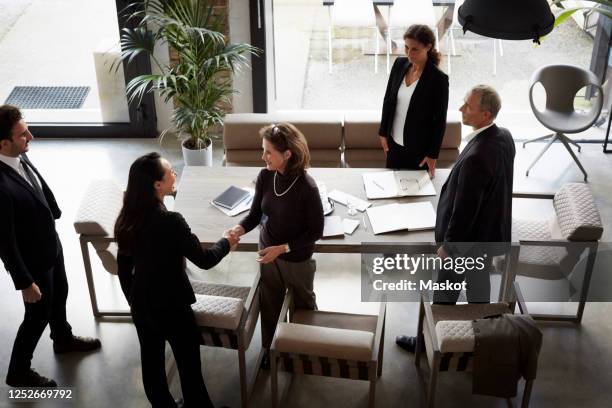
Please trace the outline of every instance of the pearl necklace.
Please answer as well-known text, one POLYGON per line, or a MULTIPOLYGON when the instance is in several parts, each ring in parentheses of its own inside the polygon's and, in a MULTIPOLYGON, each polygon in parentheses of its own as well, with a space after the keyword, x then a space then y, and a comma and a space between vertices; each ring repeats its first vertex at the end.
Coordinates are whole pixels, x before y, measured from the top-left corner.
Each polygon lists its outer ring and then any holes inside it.
POLYGON ((299 175, 297 176, 296 177, 289 187, 283 192, 279 194, 276 189, 276 182, 277 172, 275 172, 273 182, 274 192, 277 197, 280 197, 286 194, 293 186, 296 182, 299 177, 299 175))

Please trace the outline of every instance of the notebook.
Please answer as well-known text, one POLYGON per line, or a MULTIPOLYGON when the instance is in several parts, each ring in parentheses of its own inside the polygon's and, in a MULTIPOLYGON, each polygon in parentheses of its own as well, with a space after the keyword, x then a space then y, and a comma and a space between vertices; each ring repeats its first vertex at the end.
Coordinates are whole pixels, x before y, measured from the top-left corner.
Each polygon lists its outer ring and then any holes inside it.
POLYGON ((403 230, 414 231, 431 229, 435 229, 436 214, 432 205, 430 202, 420 202, 418 203, 408 203, 402 204, 396 203, 374 207, 371 207, 366 210, 374 234, 386 233, 387 232, 403 230))
POLYGON ((363 179, 366 195, 368 199, 374 199, 398 197, 413 196, 436 196, 436 191, 426 170, 408 170, 406 171, 390 171, 367 173, 363 173, 363 179))
POLYGON ((237 205, 250 196, 249 192, 243 189, 233 186, 231 186, 222 193, 211 201, 216 205, 230 210, 234 209, 237 205))
POLYGON ((211 201, 211 205, 230 217, 232 217, 250 210, 251 205, 252 203, 252 199, 254 195, 254 189, 249 187, 243 187, 243 189, 249 192, 249 197, 241 202, 235 207, 231 210, 220 206, 211 201))

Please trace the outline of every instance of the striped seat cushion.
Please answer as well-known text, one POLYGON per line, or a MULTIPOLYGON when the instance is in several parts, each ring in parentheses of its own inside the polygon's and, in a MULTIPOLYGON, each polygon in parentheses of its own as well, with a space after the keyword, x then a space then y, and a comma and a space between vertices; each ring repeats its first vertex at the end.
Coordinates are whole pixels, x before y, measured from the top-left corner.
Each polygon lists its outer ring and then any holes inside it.
POLYGON ((292 353, 280 352, 278 362, 278 369, 299 374, 304 374, 361 380, 369 380, 368 370, 370 365, 366 362, 346 360, 292 353))

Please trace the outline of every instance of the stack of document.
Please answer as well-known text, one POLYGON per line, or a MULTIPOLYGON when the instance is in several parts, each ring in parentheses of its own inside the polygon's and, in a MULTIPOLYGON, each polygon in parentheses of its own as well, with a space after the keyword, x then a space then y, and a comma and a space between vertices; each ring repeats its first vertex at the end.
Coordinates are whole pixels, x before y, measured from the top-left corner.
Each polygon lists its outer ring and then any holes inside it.
POLYGON ((350 235, 354 232, 359 225, 359 221, 357 220, 344 218, 343 220, 338 216, 326 216, 324 219, 324 226, 323 237, 336 237, 343 236, 346 234, 350 235))
POLYGON ((412 196, 435 196, 436 192, 427 171, 423 170, 415 171, 390 171, 367 173, 363 173, 363 180, 367 198, 372 199, 412 196))
POLYGON ((378 234, 388 232, 402 230, 414 231, 431 229, 435 228, 436 214, 432 205, 430 202, 419 202, 417 203, 409 203, 401 204, 397 203, 386 205, 368 208, 367 213, 374 234, 378 234))
POLYGON ((210 202, 212 206, 218 209, 225 214, 232 217, 247 211, 250 210, 251 205, 254 194, 254 189, 250 187, 242 187, 242 190, 244 190, 249 194, 239 202, 231 209, 223 207, 215 202, 216 199, 210 202))

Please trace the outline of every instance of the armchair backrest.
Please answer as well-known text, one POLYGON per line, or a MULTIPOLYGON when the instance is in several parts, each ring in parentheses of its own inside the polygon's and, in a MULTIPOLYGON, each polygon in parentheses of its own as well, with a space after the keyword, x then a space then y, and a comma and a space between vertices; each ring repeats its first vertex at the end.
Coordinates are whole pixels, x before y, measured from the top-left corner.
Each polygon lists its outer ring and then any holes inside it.
POLYGON ((555 195, 553 202, 558 223, 563 237, 571 241, 596 241, 600 239, 603 233, 603 227, 600 215, 593 198, 591 191, 587 185, 582 183, 565 183, 555 195))

